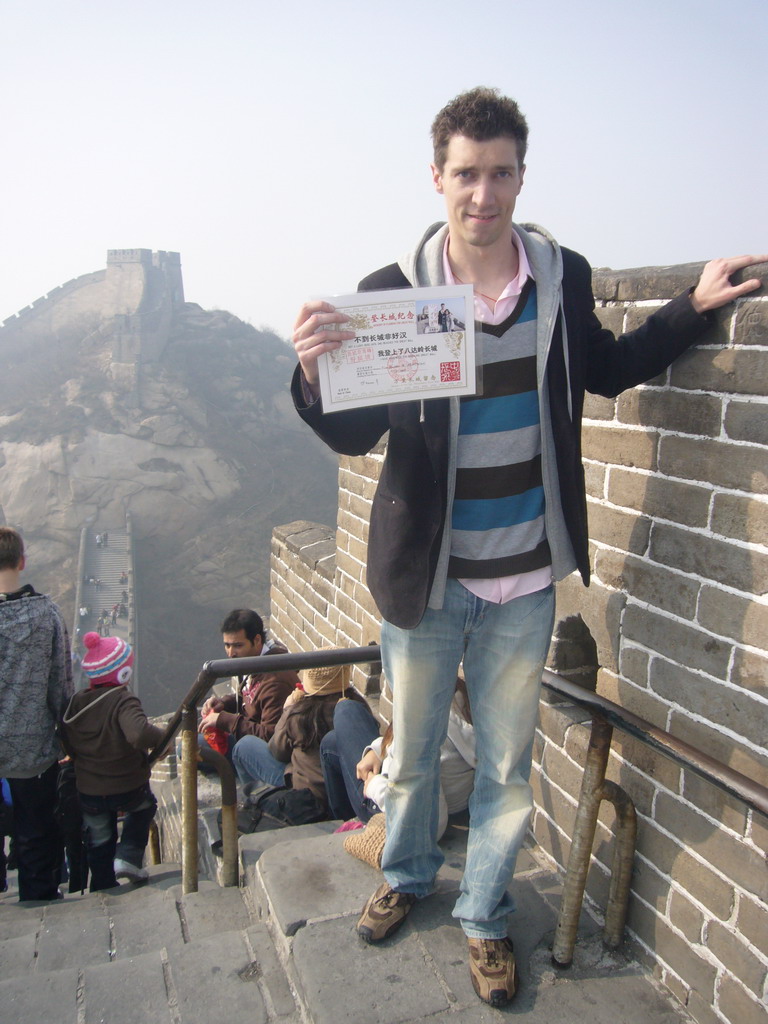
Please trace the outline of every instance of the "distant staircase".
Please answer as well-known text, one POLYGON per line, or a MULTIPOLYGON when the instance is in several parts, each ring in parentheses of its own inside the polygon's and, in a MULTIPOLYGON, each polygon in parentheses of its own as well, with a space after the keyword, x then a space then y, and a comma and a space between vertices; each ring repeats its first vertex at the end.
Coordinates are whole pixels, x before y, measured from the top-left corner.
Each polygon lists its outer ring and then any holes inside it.
MULTIPOLYGON (((79 584, 79 603, 77 619, 77 633, 74 646, 80 656, 84 653, 82 638, 88 631, 98 631, 98 621, 105 611, 109 620, 108 635, 119 636, 127 642, 133 642, 130 627, 134 605, 134 582, 130 573, 131 563, 128 532, 124 529, 109 530, 107 534, 107 544, 99 546, 96 542, 97 533, 89 529, 84 534, 83 578, 79 584), (126 613, 121 615, 112 623, 112 609, 123 605, 126 613), (83 608, 87 610, 85 615, 80 614, 83 608)), ((77 678, 76 684, 85 685, 88 681, 77 678)))

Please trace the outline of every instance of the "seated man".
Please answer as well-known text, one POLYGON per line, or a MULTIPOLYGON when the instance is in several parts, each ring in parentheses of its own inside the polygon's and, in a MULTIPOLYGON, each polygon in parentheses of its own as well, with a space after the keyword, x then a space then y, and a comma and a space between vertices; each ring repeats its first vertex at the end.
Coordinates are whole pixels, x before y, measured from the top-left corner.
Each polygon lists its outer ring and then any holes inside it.
MULTIPOLYGON (((230 755, 234 746, 243 736, 255 736, 267 741, 272 737, 287 698, 300 683, 299 677, 294 670, 265 671, 237 678, 237 692, 220 697, 211 695, 202 706, 201 732, 215 728, 223 731, 228 737, 228 750, 230 755)), ((267 638, 261 617, 252 609, 234 609, 220 625, 227 658, 240 658, 288 653, 285 647, 267 638)), ((206 744, 205 737, 200 737, 201 746, 206 744)))

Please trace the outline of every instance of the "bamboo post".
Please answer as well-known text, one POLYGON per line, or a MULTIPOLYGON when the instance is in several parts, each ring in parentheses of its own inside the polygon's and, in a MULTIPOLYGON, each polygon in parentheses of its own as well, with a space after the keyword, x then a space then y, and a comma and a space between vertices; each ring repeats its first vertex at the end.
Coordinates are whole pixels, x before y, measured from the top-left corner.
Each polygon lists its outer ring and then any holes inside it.
POLYGON ((237 793, 234 769, 226 757, 212 749, 200 748, 200 755, 202 760, 216 769, 219 776, 221 787, 221 818, 222 858, 221 877, 223 886, 236 886, 239 881, 238 856, 237 801, 237 793))
POLYGON ((628 794, 620 787, 606 779, 603 784, 603 797, 613 804, 617 818, 615 832, 615 844, 612 864, 610 888, 605 915, 604 934, 604 943, 608 948, 615 949, 622 943, 628 906, 637 832, 637 817, 634 805, 628 794))
POLYGON ((198 891, 198 805, 197 782, 198 759, 197 714, 195 707, 184 707, 182 713, 182 764, 181 768, 182 822, 182 890, 184 894, 198 891))
POLYGON ((148 862, 152 865, 157 865, 162 862, 160 838, 157 822, 153 820, 150 825, 148 851, 148 862))
POLYGON ((594 715, 573 836, 563 890, 563 896, 553 945, 552 960, 557 967, 568 967, 572 962, 580 914, 589 866, 613 729, 603 717, 594 715))

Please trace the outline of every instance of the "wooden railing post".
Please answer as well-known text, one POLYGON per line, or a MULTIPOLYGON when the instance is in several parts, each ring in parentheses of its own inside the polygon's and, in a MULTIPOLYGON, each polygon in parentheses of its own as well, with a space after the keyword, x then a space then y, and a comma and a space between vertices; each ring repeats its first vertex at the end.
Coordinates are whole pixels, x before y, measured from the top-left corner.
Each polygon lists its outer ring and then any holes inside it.
POLYGON ((198 759, 197 718, 196 708, 185 706, 182 711, 182 763, 181 767, 182 825, 182 893, 197 892, 199 872, 198 857, 198 805, 197 782, 198 759))

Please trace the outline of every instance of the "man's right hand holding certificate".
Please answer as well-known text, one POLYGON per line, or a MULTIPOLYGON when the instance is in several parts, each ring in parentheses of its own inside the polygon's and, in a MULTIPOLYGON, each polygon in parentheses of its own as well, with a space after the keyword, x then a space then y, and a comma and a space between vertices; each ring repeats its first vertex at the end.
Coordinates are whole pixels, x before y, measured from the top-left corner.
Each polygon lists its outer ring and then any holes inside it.
POLYGON ((340 348, 342 341, 354 339, 356 332, 342 329, 342 325, 350 319, 331 304, 322 300, 310 300, 302 306, 295 324, 292 339, 308 390, 315 400, 320 395, 319 376, 317 361, 320 356, 340 348))

